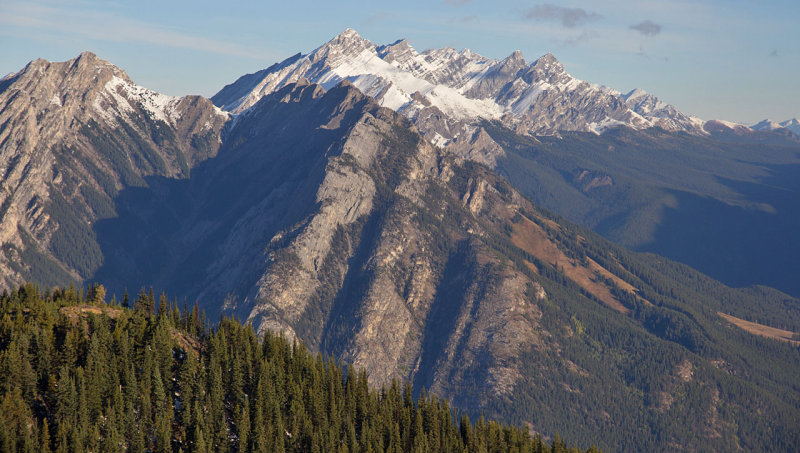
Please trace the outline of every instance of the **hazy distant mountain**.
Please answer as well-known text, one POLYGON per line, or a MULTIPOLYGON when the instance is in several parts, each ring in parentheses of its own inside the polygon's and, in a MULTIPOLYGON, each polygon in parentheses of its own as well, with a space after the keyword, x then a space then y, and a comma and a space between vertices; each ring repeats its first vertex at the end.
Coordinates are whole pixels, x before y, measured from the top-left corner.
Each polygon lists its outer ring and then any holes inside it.
POLYGON ((785 128, 790 130, 796 134, 800 135, 800 120, 797 118, 793 118, 791 119, 780 123, 781 127, 785 128))
POLYGON ((694 133, 698 133, 704 122, 698 118, 687 115, 679 111, 675 107, 660 100, 655 96, 640 89, 635 89, 621 96, 625 101, 626 105, 635 112, 649 119, 656 126, 669 131, 682 131, 694 133))
POLYGON ((795 258, 800 251, 800 242, 793 239, 800 223, 800 144, 779 133, 756 132, 743 137, 722 133, 701 137, 655 129, 640 131, 620 129, 603 134, 563 133, 561 138, 543 137, 533 138, 516 134, 501 126, 487 125, 487 131, 505 152, 494 167, 525 195, 541 206, 558 213, 634 250, 652 252, 686 263, 732 286, 767 285, 800 296, 800 264, 795 258))
POLYGON ((796 134, 800 135, 800 122, 797 118, 793 118, 779 123, 768 119, 766 119, 752 126, 752 130, 765 131, 774 131, 780 129, 786 129, 796 134))
POLYGON ((770 131, 778 129, 782 127, 779 123, 773 121, 768 119, 766 119, 750 127, 754 130, 762 131, 763 130, 770 131))

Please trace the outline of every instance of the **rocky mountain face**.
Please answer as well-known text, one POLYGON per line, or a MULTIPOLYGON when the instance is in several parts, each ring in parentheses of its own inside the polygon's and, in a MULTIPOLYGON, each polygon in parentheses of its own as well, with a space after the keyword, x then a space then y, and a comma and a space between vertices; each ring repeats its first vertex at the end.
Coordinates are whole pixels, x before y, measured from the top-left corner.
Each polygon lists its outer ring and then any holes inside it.
POLYGON ((369 370, 370 376, 380 386, 395 378, 412 380, 455 396, 454 386, 476 389, 460 397, 478 398, 482 389, 501 395, 510 393, 519 374, 517 367, 505 361, 539 335, 525 318, 536 319, 537 309, 527 299, 539 300, 547 296, 541 285, 519 270, 505 267, 487 244, 496 227, 492 221, 506 222, 523 200, 504 185, 505 196, 492 185, 500 182, 485 169, 466 174, 469 163, 446 154, 423 139, 406 118, 378 105, 346 82, 327 91, 303 80, 268 95, 235 120, 217 157, 196 168, 189 183, 150 184, 151 197, 121 195, 126 202, 119 220, 105 226, 106 230, 125 227, 145 232, 141 242, 105 243, 108 255, 151 266, 124 268, 122 261, 112 258, 97 276, 115 289, 135 276, 181 294, 192 294, 212 316, 224 311, 251 322, 259 332, 270 329, 303 339, 309 346, 369 370), (176 214, 176 208, 164 205, 158 216, 181 220, 168 234, 138 214, 155 199, 181 200, 177 204, 191 208, 176 214), (461 366, 465 356, 490 375, 475 381, 461 366), (159 244, 170 244, 170 259, 154 262, 152 250, 159 244), (459 322, 446 332, 430 318, 456 316, 459 322))
POLYGON ((115 216, 114 197, 125 187, 146 185, 144 178, 154 175, 184 179, 196 164, 216 154, 220 141, 220 130, 229 117, 205 99, 197 97, 170 98, 135 85, 122 70, 87 52, 72 60, 58 64, 36 59, 18 73, 0 80, 0 170, 2 174, 0 196, 0 284, 6 287, 30 279, 52 283, 79 281, 90 277, 103 262, 103 253, 98 244, 93 225, 97 220, 115 216))
MULTIPOLYGON (((737 449, 729 440, 740 436, 732 420, 750 420, 751 401, 735 395, 747 360, 758 356, 750 338, 723 321, 718 311, 738 318, 755 315, 776 322, 796 300, 729 289, 687 269, 630 253, 538 209, 490 169, 428 143, 406 117, 379 105, 347 81, 328 90, 302 79, 266 95, 235 119, 217 156, 196 167, 188 184, 176 179, 148 185, 147 193, 120 194, 120 218, 107 226, 110 238, 140 233, 141 241, 107 243, 108 256, 126 257, 139 265, 123 269, 111 262, 97 277, 116 289, 132 277, 198 300, 214 320, 220 311, 250 322, 259 331, 276 330, 303 340, 308 347, 365 368, 378 385, 402 378, 433 392, 474 413, 483 412, 547 433, 568 432, 578 440, 592 443, 592 433, 609 432, 604 448, 698 444, 737 449), (696 418, 696 427, 678 429, 671 424, 674 417, 696 418), (152 252, 167 246, 168 258, 152 252), (141 215, 158 200, 153 214, 141 215), (165 229, 152 219, 168 219, 165 229)), ((746 382, 773 382, 790 402, 798 397, 784 379, 755 372, 746 382)), ((770 412, 792 406, 762 391, 770 412)), ((761 360, 797 352, 784 344, 761 360)), ((603 187, 605 178, 587 173, 585 184, 603 187)), ((800 328, 800 316, 791 308, 791 329, 800 328)))
MULTIPOLYGON (((26 75, 35 64, 3 83, 1 97, 17 114, 3 124, 0 149, 5 163, 42 156, 44 164, 16 169, 19 175, 45 174, 35 179, 2 180, 12 208, 3 208, 2 227, 16 221, 21 247, 11 240, 3 245, 7 266, 46 285, 63 279, 101 281, 116 295, 151 285, 187 301, 197 300, 212 320, 225 313, 250 322, 258 331, 277 330, 303 340, 308 347, 365 368, 376 385, 400 378, 445 397, 474 416, 482 412, 551 436, 558 432, 586 445, 597 442, 605 449, 775 449, 800 442, 793 421, 800 417, 796 377, 800 361, 792 332, 800 332, 800 301, 773 290, 733 290, 688 268, 658 257, 631 253, 534 205, 502 177, 462 152, 432 144, 406 114, 382 106, 347 78, 323 86, 302 78, 269 90, 230 119, 203 98, 166 98, 134 85, 121 71, 87 54, 69 63, 41 63, 42 75, 55 70, 54 80, 87 81, 87 87, 62 89, 61 107, 72 105, 76 126, 42 147, 9 147, 28 138, 15 128, 32 123, 51 90, 35 97, 42 76, 26 75), (40 231, 19 219, 34 198, 27 193, 46 194, 40 231), (97 257, 80 267, 63 257, 97 257), (52 262, 64 268, 63 274, 48 274, 52 262), (766 419, 773 435, 762 436, 766 419), (782 332, 753 329, 753 324, 782 332), (772 340, 754 334, 771 332, 772 340)), ((573 179, 587 191, 606 188, 618 181, 598 171, 586 171, 573 179)), ((464 121, 463 126, 477 129, 475 140, 498 144, 509 131, 464 121)), ((363 54, 375 51, 394 62, 407 61, 412 51, 398 43, 384 48, 364 47, 363 54)), ((487 82, 475 90, 493 93, 517 64, 509 61, 494 84, 487 82)), ((455 69, 435 73, 442 80, 464 80, 455 69)), ((289 66, 304 61, 324 72, 324 65, 297 57, 289 66)), ((319 55, 336 59, 338 50, 332 45, 319 55)), ((465 53, 464 68, 480 58, 465 53)))
POLYGON ((265 95, 294 80, 306 79, 328 88, 346 79, 377 102, 408 117, 427 140, 454 155, 491 166, 538 203, 633 249, 661 253, 696 267, 732 285, 767 284, 800 296, 800 289, 794 277, 798 267, 790 264, 795 247, 780 247, 800 225, 788 193, 797 192, 789 174, 798 162, 799 137, 787 127, 755 127, 719 120, 703 121, 685 114, 639 88, 624 95, 612 89, 583 82, 569 75, 555 57, 549 53, 529 65, 518 51, 503 60, 491 60, 468 50, 436 49, 418 52, 404 39, 388 45, 374 45, 350 29, 306 55, 297 55, 262 71, 242 77, 211 98, 219 107, 235 112, 243 112, 265 95), (743 248, 739 239, 712 231, 728 231, 732 215, 745 220, 737 223, 737 235, 750 238, 743 248), (758 232, 766 221, 776 234, 764 236, 758 232), (702 245, 688 245, 687 235, 702 245))

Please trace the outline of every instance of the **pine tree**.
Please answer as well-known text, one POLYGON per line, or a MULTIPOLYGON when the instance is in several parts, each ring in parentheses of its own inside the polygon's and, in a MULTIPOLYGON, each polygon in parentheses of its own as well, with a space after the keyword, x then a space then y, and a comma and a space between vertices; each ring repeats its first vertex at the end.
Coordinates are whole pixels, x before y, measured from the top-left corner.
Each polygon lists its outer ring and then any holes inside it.
POLYGON ((195 424, 193 435, 193 451, 199 453, 204 453, 209 451, 203 432, 203 430, 199 424, 195 424))
POLYGON ((86 304, 96 305, 105 304, 106 291, 105 287, 101 284, 95 283, 89 287, 86 294, 86 304))
POLYGON ((51 440, 49 432, 49 424, 46 418, 41 423, 41 427, 39 431, 40 435, 38 447, 38 451, 42 453, 51 453, 51 440))
POLYGON ((239 446, 238 451, 248 451, 250 431, 251 427, 250 422, 249 400, 245 397, 245 401, 238 412, 238 417, 236 424, 239 446))

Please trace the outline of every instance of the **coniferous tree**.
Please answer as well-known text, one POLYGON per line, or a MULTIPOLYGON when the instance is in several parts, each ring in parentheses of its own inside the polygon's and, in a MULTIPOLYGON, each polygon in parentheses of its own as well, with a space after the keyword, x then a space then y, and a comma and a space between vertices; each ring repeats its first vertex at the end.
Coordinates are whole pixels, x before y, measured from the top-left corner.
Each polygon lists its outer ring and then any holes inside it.
POLYGON ((95 283, 87 289, 86 298, 86 304, 96 305, 105 304, 106 291, 105 287, 101 284, 95 283))
POLYGON ((39 441, 37 450, 43 453, 51 453, 51 440, 49 430, 49 424, 47 419, 43 419, 41 425, 39 432, 39 441))

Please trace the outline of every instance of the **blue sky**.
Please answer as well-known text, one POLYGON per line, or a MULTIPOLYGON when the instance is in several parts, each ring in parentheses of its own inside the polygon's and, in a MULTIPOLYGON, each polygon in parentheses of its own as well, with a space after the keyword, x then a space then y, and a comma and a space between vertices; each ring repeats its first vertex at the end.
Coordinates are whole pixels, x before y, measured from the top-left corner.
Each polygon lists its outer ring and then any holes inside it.
POLYGON ((350 26, 376 45, 406 38, 419 50, 435 47, 469 48, 487 57, 502 58, 519 48, 529 62, 551 51, 573 76, 624 91, 640 87, 677 106, 682 111, 708 119, 716 118, 752 124, 767 117, 778 121, 800 116, 800 25, 800 2, 779 0, 760 2, 749 0, 664 0, 554 1, 480 0, 336 1, 268 1, 148 0, 126 1, 66 0, 0 0, 0 75, 18 70, 35 57, 64 62, 86 49, 125 69, 136 83, 171 95, 198 94, 209 96, 241 75, 261 69, 298 52, 307 53, 350 26))

